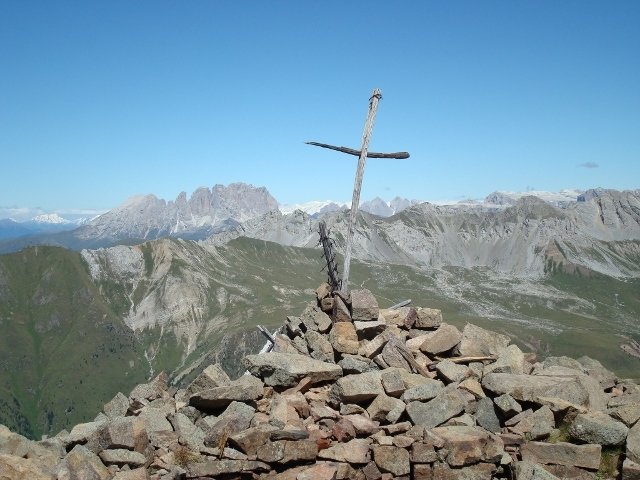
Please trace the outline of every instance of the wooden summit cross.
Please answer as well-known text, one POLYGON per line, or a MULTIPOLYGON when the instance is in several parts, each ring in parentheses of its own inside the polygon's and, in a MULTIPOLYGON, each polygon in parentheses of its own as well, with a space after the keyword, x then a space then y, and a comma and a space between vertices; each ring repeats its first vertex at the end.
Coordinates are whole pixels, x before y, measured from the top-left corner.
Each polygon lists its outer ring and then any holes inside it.
POLYGON ((348 279, 350 271, 350 266, 353 238, 358 208, 359 208, 361 188, 366 158, 375 158, 404 159, 409 158, 409 152, 383 153, 368 152, 368 147, 379 100, 382 98, 380 89, 374 89, 372 95, 369 100, 369 107, 362 138, 362 144, 360 150, 314 142, 306 142, 307 144, 338 151, 359 157, 355 178, 346 243, 342 283, 342 288, 343 292, 348 292, 348 279))

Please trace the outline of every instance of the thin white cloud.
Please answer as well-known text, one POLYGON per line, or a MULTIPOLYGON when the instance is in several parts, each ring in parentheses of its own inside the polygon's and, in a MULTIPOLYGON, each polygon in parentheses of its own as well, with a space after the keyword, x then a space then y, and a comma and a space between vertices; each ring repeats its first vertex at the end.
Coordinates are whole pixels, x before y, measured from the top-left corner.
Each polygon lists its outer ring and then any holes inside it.
POLYGON ((598 164, 594 162, 588 161, 589 162, 585 162, 578 165, 578 167, 586 168, 590 169, 597 168, 600 166, 598 164))

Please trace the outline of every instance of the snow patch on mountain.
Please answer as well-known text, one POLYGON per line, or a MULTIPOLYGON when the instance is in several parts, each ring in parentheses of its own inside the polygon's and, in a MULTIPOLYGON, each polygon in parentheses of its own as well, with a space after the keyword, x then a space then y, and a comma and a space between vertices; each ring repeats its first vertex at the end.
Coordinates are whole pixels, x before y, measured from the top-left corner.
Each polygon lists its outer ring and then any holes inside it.
POLYGON ((47 214, 43 214, 35 216, 32 221, 37 223, 54 224, 67 224, 72 222, 62 217, 56 213, 51 213, 47 214))
POLYGON ((486 197, 483 202, 485 205, 500 206, 508 206, 515 205, 518 200, 526 196, 534 196, 550 204, 559 206, 567 202, 576 202, 578 198, 585 191, 573 189, 564 189, 558 192, 532 190, 524 192, 500 191, 493 192, 486 197))
POLYGON ((330 211, 337 211, 343 209, 348 209, 350 206, 350 202, 344 202, 328 200, 322 201, 312 201, 295 204, 287 204, 279 205, 279 209, 281 213, 286 215, 292 213, 297 210, 303 211, 309 215, 314 215, 320 213, 326 213, 330 211))

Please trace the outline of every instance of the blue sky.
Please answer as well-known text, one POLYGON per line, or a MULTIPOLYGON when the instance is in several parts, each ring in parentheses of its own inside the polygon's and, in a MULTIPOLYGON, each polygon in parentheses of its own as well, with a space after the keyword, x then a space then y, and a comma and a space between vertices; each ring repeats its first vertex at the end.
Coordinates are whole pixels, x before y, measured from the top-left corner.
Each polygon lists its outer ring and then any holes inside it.
POLYGON ((558 190, 564 188, 640 189, 640 2, 541 1, 433 2, 352 2, 78 1, 0 1, 0 206, 38 206, 45 209, 112 208, 134 194, 150 193, 173 200, 180 191, 239 181, 266 186, 281 203, 350 198, 357 159, 303 144, 312 140, 359 148, 369 95, 375 86, 383 91, 370 149, 376 151, 410 151, 410 160, 368 160, 362 198, 402 196, 419 199, 480 198, 495 190, 558 190))

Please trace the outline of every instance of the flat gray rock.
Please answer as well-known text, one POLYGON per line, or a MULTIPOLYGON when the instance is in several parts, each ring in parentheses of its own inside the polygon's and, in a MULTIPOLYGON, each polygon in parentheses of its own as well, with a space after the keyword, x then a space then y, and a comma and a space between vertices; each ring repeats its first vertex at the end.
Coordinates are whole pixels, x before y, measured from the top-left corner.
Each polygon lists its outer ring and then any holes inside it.
POLYGON ((432 429, 432 433, 444 441, 444 447, 447 451, 446 462, 453 467, 459 467, 476 463, 481 461, 490 462, 495 462, 499 461, 504 453, 504 445, 499 436, 490 433, 479 427, 471 426, 445 426, 432 429))
POLYGON ((360 374, 348 375, 339 379, 332 385, 329 396, 331 402, 337 405, 344 403, 358 403, 364 401, 370 400, 381 394, 385 394, 381 381, 381 375, 380 371, 373 371, 360 374))
POLYGON ((335 363, 333 346, 326 336, 316 331, 307 331, 305 337, 309 350, 313 358, 324 362, 335 363))
POLYGON ((495 433, 500 433, 501 429, 500 422, 495 410, 493 401, 488 397, 478 399, 477 408, 475 413, 475 417, 478 424, 479 425, 489 431, 495 433))
POLYGON ((462 332, 459 348, 460 356, 482 356, 497 355, 510 344, 510 339, 508 336, 484 329, 473 324, 467 323, 462 332))
POLYGON ((98 456, 81 445, 76 445, 62 461, 58 467, 57 472, 57 478, 67 480, 108 480, 112 478, 112 475, 102 462, 98 456))
POLYGON ((427 308, 417 308, 416 311, 417 317, 413 325, 413 327, 420 329, 431 329, 439 327, 442 323, 442 315, 441 310, 437 309, 427 308))
POLYGON ((536 440, 545 438, 549 436, 555 427, 555 421, 553 413, 549 407, 545 405, 532 413, 511 428, 511 431, 520 435, 529 440, 536 440))
POLYGON ((376 371, 380 369, 373 361, 368 358, 356 355, 343 354, 343 358, 337 364, 342 368, 345 375, 350 374, 355 374, 376 371))
POLYGON ((300 317, 300 321, 305 325, 307 331, 317 331, 323 333, 327 332, 332 326, 331 318, 316 305, 309 305, 303 312, 300 317))
POLYGON ((357 334, 354 325, 350 322, 338 322, 333 325, 329 334, 329 340, 334 350, 337 352, 345 354, 352 354, 354 355, 358 353, 359 345, 357 334))
POLYGON ((462 336, 459 330, 454 326, 443 322, 438 329, 427 334, 424 341, 420 347, 421 351, 428 354, 438 354, 450 350, 460 342, 462 336))
POLYGON ((482 378, 482 387, 498 395, 509 394, 518 401, 523 401, 541 404, 537 397, 554 397, 562 399, 568 402, 595 410, 603 410, 606 405, 606 396, 596 381, 584 375, 570 376, 521 375, 502 373, 490 373, 482 378))
POLYGON ((626 439, 629 429, 622 423, 601 412, 589 412, 584 414, 578 414, 569 427, 569 433, 571 437, 585 443, 596 443, 604 446, 623 445, 626 439))
POLYGON ((146 461, 145 456, 141 453, 124 449, 109 449, 100 452, 99 456, 105 465, 119 465, 117 466, 129 465, 134 467, 138 467, 144 465, 146 461))
POLYGON ((587 356, 583 356, 577 360, 582 366, 587 375, 593 378, 599 382, 604 390, 615 386, 618 379, 616 375, 602 366, 600 362, 587 356))
POLYGON ((402 400, 388 396, 384 394, 379 394, 373 401, 367 409, 367 411, 371 420, 392 424, 396 422, 405 410, 405 404, 402 400))
POLYGON ((342 369, 338 365, 321 361, 302 355, 269 352, 260 354, 246 356, 244 362, 246 367, 251 374, 264 379, 265 384, 271 386, 295 386, 303 377, 309 377, 312 383, 335 380, 342 376, 342 369))
POLYGON ((377 445, 373 447, 373 456, 375 463, 380 470, 380 471, 390 473, 396 477, 410 474, 410 456, 408 450, 404 448, 400 448, 393 446, 385 446, 377 445))
POLYGON ((376 298, 368 289, 357 289, 351 291, 352 312, 351 314, 353 321, 370 321, 378 319, 379 311, 379 306, 376 298))
POLYGON ((458 382, 470 375, 471 371, 467 366, 463 365, 457 364, 448 359, 445 359, 437 363, 436 370, 442 378, 444 378, 448 383, 458 382))
POLYGON ((522 460, 543 464, 550 464, 572 466, 595 470, 599 468, 601 460, 601 446, 589 444, 587 445, 578 445, 562 442, 555 443, 533 442, 527 442, 521 448, 522 460))
POLYGON ((370 451, 369 451, 371 440, 369 439, 354 439, 345 443, 339 443, 328 448, 318 451, 318 458, 340 462, 347 462, 353 464, 367 464, 371 459, 370 451))
POLYGON ((485 366, 482 374, 497 373, 524 374, 524 366, 525 362, 523 353, 517 345, 510 345, 500 351, 496 361, 485 366))
POLYGON ((187 398, 195 394, 208 389, 230 384, 231 380, 221 367, 217 364, 213 364, 206 367, 191 383, 187 388, 186 391, 187 398))
POLYGON ((206 433, 204 441, 205 445, 209 447, 218 447, 219 440, 224 436, 231 436, 249 428, 255 413, 254 409, 248 405, 240 402, 232 402, 221 415, 214 419, 209 429, 206 433))
POLYGON ((406 410, 414 425, 421 425, 428 428, 432 428, 442 424, 451 418, 461 413, 466 406, 466 402, 461 393, 456 389, 449 389, 443 391, 430 401, 426 403, 415 401, 411 402, 406 406, 406 410))
POLYGON ((626 457, 630 460, 636 463, 640 463, 640 421, 630 428, 627 436, 626 451, 626 457))
POLYGON ((430 381, 421 385, 409 389, 404 392, 401 398, 404 402, 409 403, 415 401, 421 401, 423 402, 431 400, 441 393, 444 387, 441 381, 430 379, 430 381))
POLYGON ((560 480, 559 478, 546 470, 539 464, 529 461, 520 461, 515 463, 514 469, 515 471, 517 480, 560 480))
POLYGON ((508 394, 504 394, 494 398, 494 402, 496 406, 503 415, 508 418, 512 417, 517 414, 522 412, 522 408, 520 404, 512 397, 508 394))
POLYGON ((149 441, 147 433, 145 421, 138 417, 130 416, 128 417, 118 417, 103 426, 98 435, 98 443, 101 449, 128 449, 143 452, 148 445, 149 441))
POLYGON ((260 379, 250 376, 246 376, 247 380, 252 380, 239 383, 216 387, 198 392, 190 397, 189 404, 201 410, 213 410, 222 408, 228 406, 232 401, 248 402, 262 397, 263 391, 263 385, 260 379))
POLYGON ((122 416, 125 416, 129 407, 129 399, 125 395, 120 392, 118 392, 111 401, 105 404, 103 411, 110 418, 114 418, 122 416))
POLYGON ((259 461, 223 459, 212 459, 201 462, 194 462, 188 466, 188 474, 187 478, 215 478, 223 475, 234 474, 238 474, 242 472, 265 472, 271 469, 268 465, 259 461))

